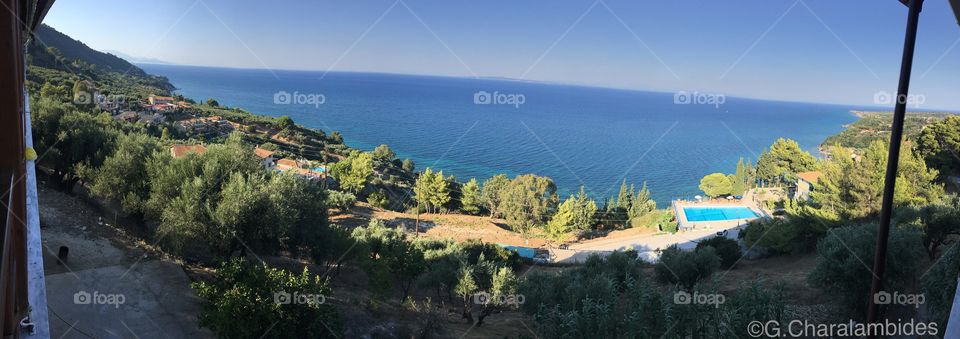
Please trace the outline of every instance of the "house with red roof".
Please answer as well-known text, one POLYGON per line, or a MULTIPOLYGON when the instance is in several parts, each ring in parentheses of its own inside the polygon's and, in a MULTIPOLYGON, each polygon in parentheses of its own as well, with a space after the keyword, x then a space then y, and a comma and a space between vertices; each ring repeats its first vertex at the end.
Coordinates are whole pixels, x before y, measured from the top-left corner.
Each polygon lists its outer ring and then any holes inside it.
POLYGON ((810 171, 808 172, 802 172, 797 174, 796 190, 794 194, 794 199, 799 200, 809 200, 809 194, 815 190, 822 173, 818 171, 810 171))

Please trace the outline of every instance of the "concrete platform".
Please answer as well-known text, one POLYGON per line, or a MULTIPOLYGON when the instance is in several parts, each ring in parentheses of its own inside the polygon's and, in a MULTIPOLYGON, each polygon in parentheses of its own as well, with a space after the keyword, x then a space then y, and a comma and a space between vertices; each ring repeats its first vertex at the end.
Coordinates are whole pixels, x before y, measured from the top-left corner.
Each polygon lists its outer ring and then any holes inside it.
POLYGON ((177 264, 160 260, 150 260, 129 265, 117 265, 46 275, 48 306, 50 317, 50 331, 53 338, 212 338, 210 331, 199 327, 197 317, 199 313, 199 299, 189 287, 189 279, 177 264))

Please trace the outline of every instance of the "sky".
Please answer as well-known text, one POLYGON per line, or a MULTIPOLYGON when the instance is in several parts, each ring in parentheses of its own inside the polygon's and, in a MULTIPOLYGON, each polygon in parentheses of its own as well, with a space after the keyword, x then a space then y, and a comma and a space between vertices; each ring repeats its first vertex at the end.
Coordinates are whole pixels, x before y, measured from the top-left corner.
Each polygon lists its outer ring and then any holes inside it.
MULTIPOLYGON (((877 93, 896 91, 906 22, 907 8, 895 0, 745 0, 727 1, 693 0, 650 1, 642 0, 360 0, 340 1, 318 0, 265 1, 231 0, 176 0, 154 1, 105 0, 57 0, 44 22, 95 49, 177 64, 248 68, 382 72, 467 77, 499 77, 570 84, 659 91, 694 91, 763 99, 874 106, 877 93)), ((960 28, 946 0, 927 0, 921 15, 910 94, 916 96, 919 110, 960 109, 960 28)))

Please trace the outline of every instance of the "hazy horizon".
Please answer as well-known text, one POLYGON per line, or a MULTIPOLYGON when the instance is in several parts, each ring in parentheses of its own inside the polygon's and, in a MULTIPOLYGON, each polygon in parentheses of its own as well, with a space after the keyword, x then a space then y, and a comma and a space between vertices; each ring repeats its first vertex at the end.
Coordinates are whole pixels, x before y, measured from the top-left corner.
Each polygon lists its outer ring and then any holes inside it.
MULTIPOLYGON (((288 72, 345 73, 374 74, 382 74, 402 76, 411 76, 489 80, 510 81, 559 86, 580 87, 640 92, 674 94, 680 91, 689 92, 696 92, 681 89, 673 90, 658 90, 639 88, 626 88, 587 84, 567 83, 561 82, 479 75, 478 77, 430 74, 419 74, 361 70, 335 70, 331 71, 311 69, 268 69, 252 67, 233 67, 202 65, 180 64, 162 61, 154 62, 128 60, 127 56, 117 55, 109 51, 100 51, 113 54, 136 65, 160 65, 184 67, 210 68, 288 72)), ((893 112, 893 106, 888 107, 879 105, 865 104, 837 103, 832 102, 793 100, 744 96, 740 95, 728 95, 724 93, 704 92, 706 94, 723 94, 729 98, 736 98, 750 100, 792 103, 815 104, 846 106, 852 111, 861 109, 880 112, 893 112)), ((907 112, 927 112, 960 114, 960 108, 955 109, 931 107, 917 108, 908 104, 907 112)))

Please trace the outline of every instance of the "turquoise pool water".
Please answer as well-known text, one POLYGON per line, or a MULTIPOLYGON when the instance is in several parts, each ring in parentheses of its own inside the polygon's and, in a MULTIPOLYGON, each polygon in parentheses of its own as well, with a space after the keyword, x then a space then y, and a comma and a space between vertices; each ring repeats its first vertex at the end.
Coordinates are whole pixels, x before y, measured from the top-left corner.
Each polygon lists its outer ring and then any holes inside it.
POLYGON ((527 258, 531 259, 535 257, 535 250, 532 248, 523 247, 519 246, 514 246, 498 244, 508 250, 514 251, 518 253, 520 257, 527 258))
POLYGON ((754 218, 758 216, 757 214, 747 207, 687 207, 683 208, 687 221, 693 222, 704 221, 734 220, 739 219, 754 218))

